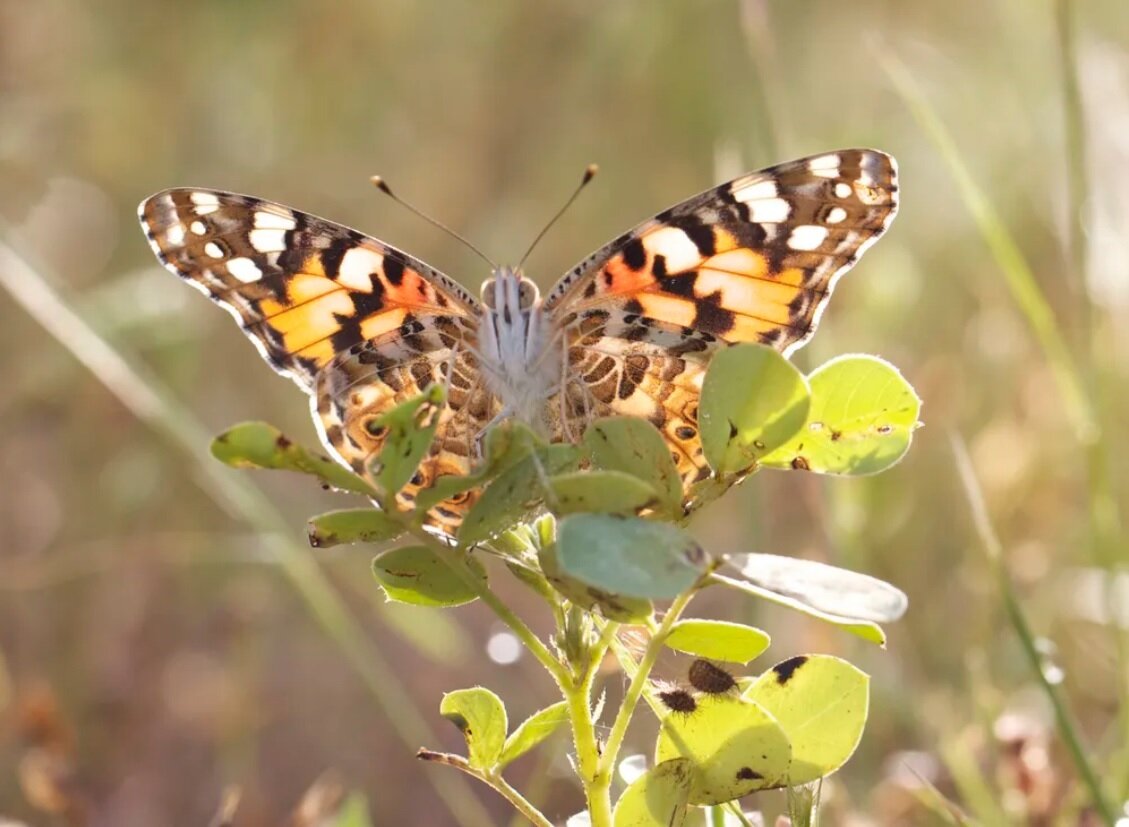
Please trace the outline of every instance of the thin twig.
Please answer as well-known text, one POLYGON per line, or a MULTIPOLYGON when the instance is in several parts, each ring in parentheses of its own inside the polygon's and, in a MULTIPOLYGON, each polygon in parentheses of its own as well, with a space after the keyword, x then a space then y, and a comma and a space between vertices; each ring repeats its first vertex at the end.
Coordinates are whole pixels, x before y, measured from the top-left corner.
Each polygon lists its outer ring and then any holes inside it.
POLYGON ((505 780, 500 773, 490 773, 473 767, 465 757, 454 754, 437 752, 421 748, 417 753, 417 759, 453 767, 489 786, 509 801, 517 811, 538 827, 553 827, 552 822, 505 780))

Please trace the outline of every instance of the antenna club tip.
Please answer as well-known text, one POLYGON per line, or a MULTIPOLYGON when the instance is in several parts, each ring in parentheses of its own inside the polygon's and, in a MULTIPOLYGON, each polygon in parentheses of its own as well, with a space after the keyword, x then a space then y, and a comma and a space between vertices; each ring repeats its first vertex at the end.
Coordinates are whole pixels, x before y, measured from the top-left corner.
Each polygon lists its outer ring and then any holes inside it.
POLYGON ((582 183, 587 184, 598 173, 599 169, 598 164, 592 163, 587 166, 584 174, 582 183))
POLYGON ((393 194, 381 175, 372 175, 369 180, 371 184, 372 184, 382 191, 389 195, 393 194))

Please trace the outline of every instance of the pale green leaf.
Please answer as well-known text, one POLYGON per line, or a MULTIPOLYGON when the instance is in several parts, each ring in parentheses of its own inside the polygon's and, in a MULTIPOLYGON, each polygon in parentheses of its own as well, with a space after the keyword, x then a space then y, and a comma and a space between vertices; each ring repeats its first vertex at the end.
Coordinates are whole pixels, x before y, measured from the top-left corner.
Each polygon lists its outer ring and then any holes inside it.
POLYGON ((703 619, 683 619, 674 624, 663 643, 669 648, 706 658, 744 664, 762 654, 770 644, 770 638, 766 633, 757 628, 733 622, 703 619))
POLYGON ((836 358, 810 374, 811 404, 804 427, 787 442, 761 459, 762 466, 843 475, 864 475, 878 473, 897 463, 906 453, 919 422, 921 402, 912 387, 891 364, 874 356, 850 355, 836 358))
POLYGON ((752 468, 765 456, 784 444, 800 430, 806 420, 810 401, 807 382, 801 373, 777 351, 763 345, 739 344, 719 351, 713 357, 704 380, 699 410, 699 422, 703 452, 711 467, 720 475, 740 474, 752 468))
POLYGON ((869 677, 846 661, 827 655, 806 655, 792 658, 777 665, 760 676, 744 694, 745 699, 755 701, 772 714, 787 735, 792 745, 792 760, 787 779, 790 786, 805 784, 828 775, 841 767, 851 756, 859 743, 868 715, 869 677))
POLYGON ((449 692, 442 698, 439 712, 458 727, 467 743, 469 764, 474 768, 487 771, 495 770, 501 756, 508 728, 506 711, 504 705, 498 696, 483 686, 449 692))

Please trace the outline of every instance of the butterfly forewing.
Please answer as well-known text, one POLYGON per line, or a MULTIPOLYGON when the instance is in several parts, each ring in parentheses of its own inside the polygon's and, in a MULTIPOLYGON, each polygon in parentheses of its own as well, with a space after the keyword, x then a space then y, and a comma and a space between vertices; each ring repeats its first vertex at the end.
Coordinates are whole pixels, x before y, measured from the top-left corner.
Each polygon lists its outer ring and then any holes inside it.
POLYGON ((760 342, 789 353, 810 338, 836 281, 888 227, 896 211, 896 165, 891 157, 875 150, 855 149, 815 156, 747 175, 676 205, 609 244, 569 272, 548 295, 545 307, 568 333, 570 373, 563 379, 564 397, 555 401, 565 436, 580 428, 588 409, 647 417, 663 432, 687 484, 709 475, 697 434, 697 397, 710 354, 725 343, 760 342))

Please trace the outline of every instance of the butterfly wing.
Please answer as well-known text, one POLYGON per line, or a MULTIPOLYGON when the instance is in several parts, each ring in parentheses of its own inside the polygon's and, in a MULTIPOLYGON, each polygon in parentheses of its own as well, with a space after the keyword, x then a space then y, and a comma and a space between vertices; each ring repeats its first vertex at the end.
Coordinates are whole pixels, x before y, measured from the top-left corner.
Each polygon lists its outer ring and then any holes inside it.
POLYGON ((871 149, 850 149, 802 159, 744 176, 676 205, 605 246, 568 273, 547 295, 545 309, 566 333, 570 377, 553 405, 563 435, 583 431, 583 421, 591 414, 611 413, 646 416, 663 431, 686 483, 709 475, 697 434, 697 400, 710 354, 725 343, 761 342, 787 353, 802 345, 813 332, 836 281, 889 226, 897 207, 896 165, 892 157, 871 149))
MULTIPOLYGON (((413 397, 433 381, 449 383, 449 406, 442 414, 433 453, 422 463, 418 483, 444 473, 467 473, 475 414, 493 411, 495 403, 471 378, 477 376, 472 354, 480 312, 478 302, 458 284, 427 265, 379 241, 348 228, 280 205, 241 195, 202 189, 171 189, 147 198, 139 208, 140 221, 160 262, 228 311, 270 364, 309 393, 324 442, 337 457, 361 473, 382 444, 368 423, 392 406, 413 397)), ((409 500, 419 486, 414 481, 404 494, 409 500)))

